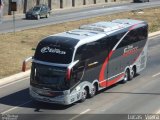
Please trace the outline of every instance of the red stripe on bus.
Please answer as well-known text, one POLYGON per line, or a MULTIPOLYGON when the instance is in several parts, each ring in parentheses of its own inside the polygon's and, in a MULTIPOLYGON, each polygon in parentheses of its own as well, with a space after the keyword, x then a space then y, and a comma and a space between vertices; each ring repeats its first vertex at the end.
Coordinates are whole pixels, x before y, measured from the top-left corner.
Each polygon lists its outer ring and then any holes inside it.
POLYGON ((129 28, 129 31, 133 30, 138 24, 136 24, 132 26, 129 28))
POLYGON ((113 79, 108 81, 108 80, 101 82, 100 85, 102 87, 108 87, 116 83, 123 77, 124 77, 124 73, 121 74, 115 78, 113 79))
POLYGON ((107 87, 108 87, 116 83, 123 77, 124 77, 124 73, 120 74, 119 76, 112 80, 108 81, 107 82, 107 87))
POLYGON ((102 66, 101 71, 100 69, 99 82, 100 82, 104 80, 105 80, 105 71, 110 58, 112 55, 114 51, 111 51, 108 56, 105 60, 105 61, 102 66))

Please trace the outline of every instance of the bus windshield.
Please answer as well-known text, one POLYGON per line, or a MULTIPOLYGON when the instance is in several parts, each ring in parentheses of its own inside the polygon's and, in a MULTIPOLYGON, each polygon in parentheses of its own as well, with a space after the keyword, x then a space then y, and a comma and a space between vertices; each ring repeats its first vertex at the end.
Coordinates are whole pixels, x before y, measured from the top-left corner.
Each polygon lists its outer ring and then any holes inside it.
POLYGON ((67 81, 65 80, 66 78, 66 73, 67 69, 65 68, 60 67, 56 67, 44 65, 34 63, 32 64, 31 77, 31 83, 43 86, 44 87, 48 87, 54 90, 65 90, 69 89, 69 87, 67 81))

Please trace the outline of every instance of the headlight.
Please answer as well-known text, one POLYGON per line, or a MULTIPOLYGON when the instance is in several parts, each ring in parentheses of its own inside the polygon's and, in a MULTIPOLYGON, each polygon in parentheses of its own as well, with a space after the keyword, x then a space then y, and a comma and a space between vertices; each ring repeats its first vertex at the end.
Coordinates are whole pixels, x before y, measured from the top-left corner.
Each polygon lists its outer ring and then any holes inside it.
POLYGON ((63 91, 63 94, 66 95, 70 93, 67 89, 66 91, 63 91))

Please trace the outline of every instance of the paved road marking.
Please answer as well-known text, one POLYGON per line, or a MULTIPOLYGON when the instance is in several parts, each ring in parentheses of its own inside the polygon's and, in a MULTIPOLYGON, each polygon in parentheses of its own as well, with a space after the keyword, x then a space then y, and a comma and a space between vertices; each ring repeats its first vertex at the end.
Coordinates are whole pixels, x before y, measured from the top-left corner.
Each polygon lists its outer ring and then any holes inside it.
POLYGON ((151 77, 156 77, 160 75, 160 72, 156 74, 151 77))
POLYGON ((10 85, 12 85, 16 83, 20 82, 24 80, 29 79, 29 77, 19 80, 9 83, 8 83, 4 85, 0 86, 0 89, 6 87, 10 85))
POLYGON ((90 111, 90 109, 86 109, 86 110, 75 116, 68 120, 73 120, 77 118, 86 113, 90 111))
POLYGON ((1 113, 2 115, 7 113, 15 109, 17 109, 17 108, 22 106, 31 102, 33 100, 30 100, 26 102, 17 106, 5 111, 1 113))

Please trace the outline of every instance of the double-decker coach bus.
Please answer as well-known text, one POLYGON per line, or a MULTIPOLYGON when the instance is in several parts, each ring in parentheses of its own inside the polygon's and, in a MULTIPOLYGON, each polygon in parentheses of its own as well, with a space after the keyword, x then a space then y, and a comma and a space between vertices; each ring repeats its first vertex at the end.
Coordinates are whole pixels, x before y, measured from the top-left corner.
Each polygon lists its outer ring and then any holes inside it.
POLYGON ((109 22, 100 22, 82 26, 78 29, 73 30, 49 36, 40 41, 32 58, 32 63, 30 81, 30 94, 33 99, 37 101, 62 104, 67 105, 73 103, 77 101, 84 101, 88 97, 93 97, 97 91, 110 86, 120 81, 125 82, 132 79, 135 75, 141 71, 146 67, 147 57, 147 50, 148 28, 148 24, 143 21, 128 19, 119 19, 109 22))

